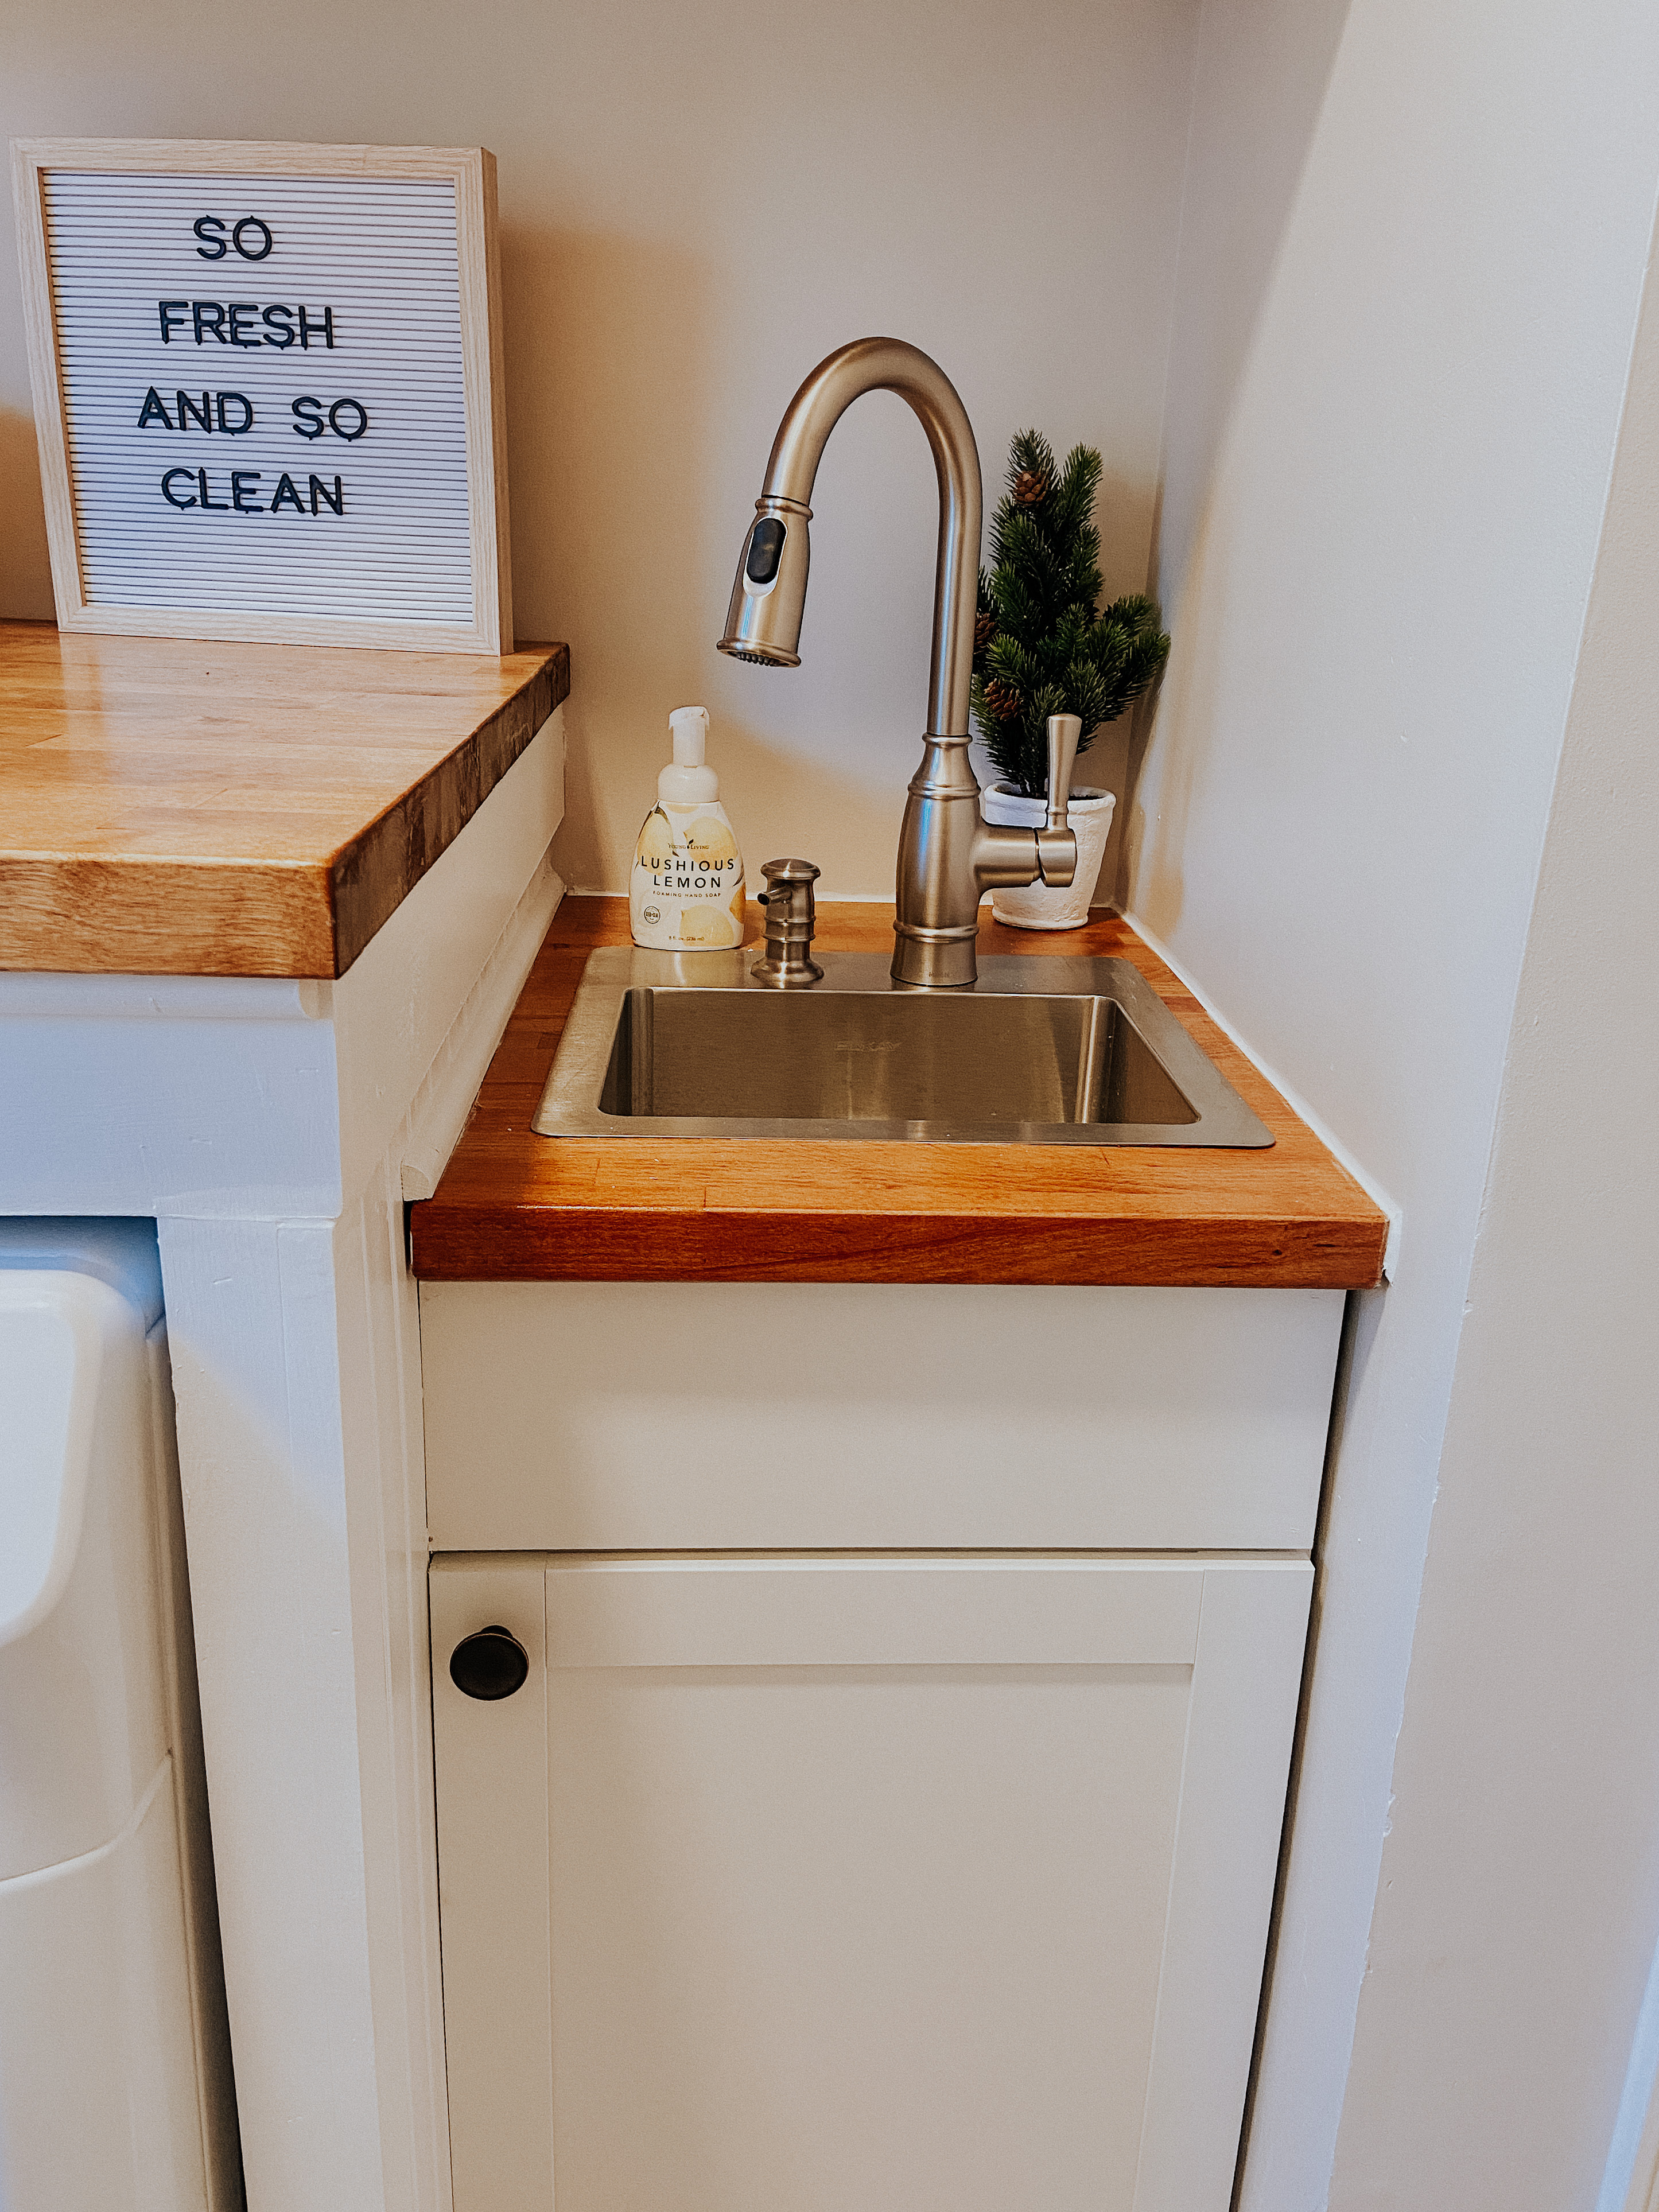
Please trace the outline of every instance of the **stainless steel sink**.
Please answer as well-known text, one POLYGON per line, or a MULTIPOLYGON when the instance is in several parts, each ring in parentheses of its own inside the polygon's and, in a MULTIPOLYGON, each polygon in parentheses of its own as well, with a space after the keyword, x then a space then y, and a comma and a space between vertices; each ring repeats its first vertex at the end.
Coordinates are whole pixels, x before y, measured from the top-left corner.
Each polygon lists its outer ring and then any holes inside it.
POLYGON ((752 946, 735 952, 678 954, 605 947, 591 954, 532 1125, 548 1137, 699 1137, 1241 1147, 1269 1146, 1273 1136, 1128 962, 1115 959, 994 956, 981 961, 977 984, 966 990, 921 993, 894 984, 883 957, 818 952, 824 978, 808 991, 777 992, 751 980, 752 946))

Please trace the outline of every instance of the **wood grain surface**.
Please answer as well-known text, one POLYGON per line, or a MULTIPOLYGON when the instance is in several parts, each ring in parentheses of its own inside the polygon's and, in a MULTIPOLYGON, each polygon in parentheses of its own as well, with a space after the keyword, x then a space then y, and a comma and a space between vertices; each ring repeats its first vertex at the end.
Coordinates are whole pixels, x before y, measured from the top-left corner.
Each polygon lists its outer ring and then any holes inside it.
MULTIPOLYGON (((981 954, 1124 956, 1134 964, 1274 1133, 1274 1146, 1261 1151, 544 1138, 529 1127, 590 949, 629 941, 626 901, 568 897, 560 908, 481 1089, 471 1118, 433 1197, 410 1208, 415 1273, 430 1280, 838 1280, 1363 1287, 1380 1281, 1387 1219, 1124 921, 1102 913, 1080 932, 1038 935, 981 921, 981 954)), ((848 952, 890 951, 891 910, 878 905, 820 905, 817 943, 848 952)))
POLYGON ((342 974, 457 836, 568 691, 568 650, 562 645, 529 647, 502 657, 61 635, 52 624, 0 623, 0 969, 333 978, 342 974))

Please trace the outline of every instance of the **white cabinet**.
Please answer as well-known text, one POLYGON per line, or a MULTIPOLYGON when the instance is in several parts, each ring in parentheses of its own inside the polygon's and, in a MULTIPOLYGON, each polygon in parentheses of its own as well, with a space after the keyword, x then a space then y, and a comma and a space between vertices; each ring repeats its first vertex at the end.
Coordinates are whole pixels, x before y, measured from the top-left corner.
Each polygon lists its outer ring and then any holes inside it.
POLYGON ((1336 1291, 922 1285, 457 1283, 422 1287, 444 2000, 457 2212, 1228 2212, 1255 2023, 1313 1575, 1310 1559, 1343 1300, 1336 1291), (447 1673, 458 1642, 500 1623, 529 1655, 524 1686, 496 1703, 464 1696, 447 1673))
POLYGON ((1312 1574, 1306 1559, 957 1553, 593 1557, 475 1553, 436 1560, 431 1582, 444 1995, 456 2212, 1225 2212, 1231 2185, 1277 1855, 1312 1574), (464 1636, 499 1623, 525 1647, 529 1674, 514 1695, 485 1703, 453 1686, 448 1660, 464 1636))
POLYGON ((1328 1290, 851 1284, 502 1283, 423 1283, 421 1313, 429 1528, 436 1550, 1048 1549, 1309 1551, 1316 1522, 1344 1294, 1328 1290))

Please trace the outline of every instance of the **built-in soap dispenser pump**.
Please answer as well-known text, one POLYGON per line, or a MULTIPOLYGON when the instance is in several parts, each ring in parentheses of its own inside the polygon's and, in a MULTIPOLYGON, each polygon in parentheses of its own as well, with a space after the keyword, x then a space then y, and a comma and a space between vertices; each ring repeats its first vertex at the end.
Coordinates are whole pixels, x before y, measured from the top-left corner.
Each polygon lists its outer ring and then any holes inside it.
POLYGON ((659 773, 657 803, 647 816, 638 839, 629 887, 632 940, 642 948, 675 951, 728 950, 742 945, 744 924, 744 886, 741 856, 733 830, 720 799, 718 774, 705 760, 708 714, 702 707, 685 707, 670 714, 673 759, 659 773))
POLYGON ((816 906, 813 885, 821 872, 814 864, 795 857, 767 861, 761 871, 769 886, 758 901, 766 912, 764 953, 749 970, 754 980, 771 987, 789 989, 808 988, 823 978, 824 969, 810 957, 815 927, 816 906))

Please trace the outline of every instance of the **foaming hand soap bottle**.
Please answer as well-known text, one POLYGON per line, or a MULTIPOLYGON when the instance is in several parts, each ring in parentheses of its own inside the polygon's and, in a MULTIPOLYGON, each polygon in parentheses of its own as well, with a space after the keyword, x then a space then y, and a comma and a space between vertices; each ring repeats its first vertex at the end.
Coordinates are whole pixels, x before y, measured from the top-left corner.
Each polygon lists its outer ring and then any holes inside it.
POLYGON ((672 951, 732 949, 742 945, 744 927, 744 883, 739 848, 719 795, 718 776, 705 760, 708 714, 702 707, 685 707, 670 714, 673 759, 659 774, 658 802, 645 819, 637 842, 629 888, 632 940, 640 947, 672 951))

